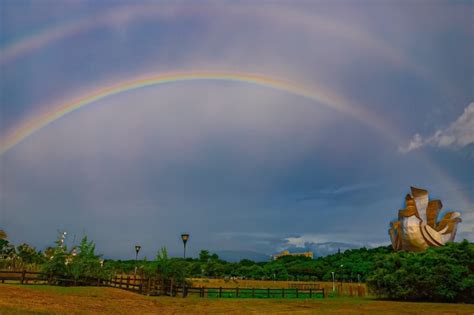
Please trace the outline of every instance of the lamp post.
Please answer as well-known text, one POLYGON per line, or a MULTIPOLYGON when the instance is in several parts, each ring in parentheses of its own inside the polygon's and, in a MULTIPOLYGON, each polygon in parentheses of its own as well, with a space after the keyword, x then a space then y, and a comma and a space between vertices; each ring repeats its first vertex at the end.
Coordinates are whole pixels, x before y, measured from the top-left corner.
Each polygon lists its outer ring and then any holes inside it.
POLYGON ((134 275, 136 275, 137 269, 137 265, 138 255, 141 248, 141 246, 139 245, 135 245, 136 258, 135 259, 135 268, 134 275))
POLYGON ((333 293, 335 290, 335 272, 333 272, 335 271, 331 272, 332 276, 333 284, 333 293))
POLYGON ((186 244, 189 239, 189 234, 183 233, 185 234, 181 234, 181 238, 183 242, 184 251, 183 254, 184 259, 186 259, 186 244))
POLYGON ((341 289, 342 291, 343 277, 343 264, 340 265, 341 270, 340 274, 341 273, 340 281, 341 285, 341 289))
MULTIPOLYGON (((189 239, 189 234, 185 233, 181 234, 181 236, 183 243, 183 249, 184 249, 183 254, 183 258, 185 261, 186 257, 186 246, 187 242, 189 239)), ((187 296, 187 293, 186 284, 187 283, 183 282, 183 287, 182 296, 183 298, 187 296)))

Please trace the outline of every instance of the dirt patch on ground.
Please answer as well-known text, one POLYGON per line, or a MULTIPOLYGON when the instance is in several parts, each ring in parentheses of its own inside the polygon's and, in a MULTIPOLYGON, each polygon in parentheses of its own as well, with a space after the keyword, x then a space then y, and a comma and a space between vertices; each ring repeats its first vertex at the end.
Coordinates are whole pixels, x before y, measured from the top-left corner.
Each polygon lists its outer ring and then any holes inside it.
POLYGON ((0 285, 0 314, 17 314, 25 312, 47 313, 114 314, 289 314, 352 314, 370 313, 377 314, 474 314, 474 305, 421 303, 389 302, 355 298, 347 298, 316 300, 253 299, 216 299, 192 297, 187 298, 153 297, 148 297, 118 289, 90 287, 68 288, 44 286, 30 286, 8 285, 0 285))

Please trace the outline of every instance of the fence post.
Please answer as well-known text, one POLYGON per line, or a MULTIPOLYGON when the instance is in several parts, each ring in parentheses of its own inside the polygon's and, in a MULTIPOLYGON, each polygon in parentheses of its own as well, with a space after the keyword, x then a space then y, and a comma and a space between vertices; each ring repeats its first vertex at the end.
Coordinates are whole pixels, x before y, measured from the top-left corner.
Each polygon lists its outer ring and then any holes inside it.
POLYGON ((252 288, 252 298, 255 298, 255 288, 252 288))
POLYGON ((129 289, 130 281, 130 276, 128 275, 127 277, 126 288, 129 289))
POLYGON ((239 287, 237 287, 236 290, 236 296, 238 299, 239 295, 239 287))
POLYGON ((219 296, 221 299, 222 295, 222 287, 219 287, 219 296))
POLYGON ((25 280, 26 272, 26 270, 23 270, 22 273, 21 280, 21 284, 24 284, 25 280))
POLYGON ((325 288, 324 287, 322 288, 323 298, 326 298, 327 296, 327 292, 325 288))
POLYGON ((312 288, 310 288, 309 291, 309 297, 312 298, 312 288))
POLYGON ((282 298, 286 297, 285 296, 285 291, 284 290, 286 289, 282 288, 282 298))
POLYGON ((270 288, 267 288, 267 297, 270 298, 270 288))
POLYGON ((201 287, 200 290, 200 297, 204 297, 204 287, 201 287))

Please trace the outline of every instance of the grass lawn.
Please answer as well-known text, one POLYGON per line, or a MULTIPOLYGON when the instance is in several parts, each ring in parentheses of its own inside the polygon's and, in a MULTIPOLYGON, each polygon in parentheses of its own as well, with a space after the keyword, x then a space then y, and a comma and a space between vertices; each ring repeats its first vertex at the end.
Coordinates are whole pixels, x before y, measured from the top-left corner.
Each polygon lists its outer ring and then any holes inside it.
MULTIPOLYGON (((295 289, 287 289, 283 292, 279 290, 271 290, 269 295, 266 289, 254 289, 256 290, 241 288, 239 292, 238 298, 270 298, 277 298, 296 299, 294 298, 303 299, 310 299, 309 293, 303 292, 305 293, 299 292, 297 297, 295 289)), ((237 292, 233 290, 231 291, 226 291, 224 290, 221 294, 221 298, 237 298, 237 292)), ((219 298, 219 289, 209 289, 207 297, 212 298, 219 298)), ((316 292, 311 294, 311 299, 323 298, 323 294, 319 292, 316 292)))
POLYGON ((308 300, 302 299, 225 299, 190 297, 186 298, 156 297, 148 297, 118 289, 110 288, 84 287, 56 287, 40 285, 22 285, 0 284, 0 314, 62 314, 66 313, 95 314, 200 314, 286 314, 290 313, 299 314, 382 314, 474 314, 474 305, 429 303, 418 303, 381 301, 365 298, 321 298, 308 300))

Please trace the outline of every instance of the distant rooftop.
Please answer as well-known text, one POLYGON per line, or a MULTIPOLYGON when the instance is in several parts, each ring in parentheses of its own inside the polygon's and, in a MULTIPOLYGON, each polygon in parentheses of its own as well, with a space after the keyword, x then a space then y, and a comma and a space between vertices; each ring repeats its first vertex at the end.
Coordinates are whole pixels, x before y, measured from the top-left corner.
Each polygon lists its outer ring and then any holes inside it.
POLYGON ((288 256, 300 256, 307 257, 312 259, 313 257, 313 252, 309 251, 308 252, 304 252, 290 253, 289 250, 285 250, 280 253, 276 254, 272 256, 274 260, 275 260, 281 257, 288 256))

